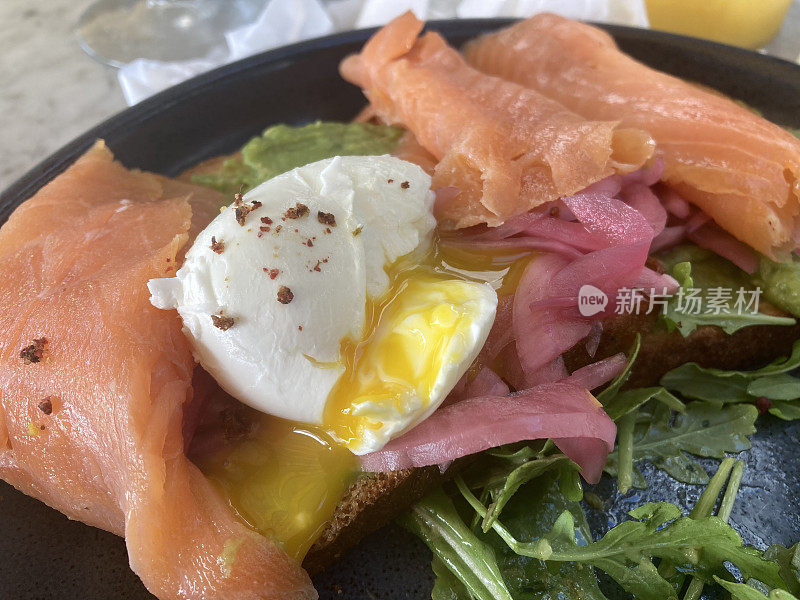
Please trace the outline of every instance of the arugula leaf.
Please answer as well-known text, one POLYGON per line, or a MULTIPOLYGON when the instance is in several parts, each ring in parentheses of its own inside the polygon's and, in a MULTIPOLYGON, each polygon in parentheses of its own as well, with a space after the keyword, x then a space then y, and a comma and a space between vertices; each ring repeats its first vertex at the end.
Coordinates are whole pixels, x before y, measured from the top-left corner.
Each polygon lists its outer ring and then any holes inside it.
POLYGON ((436 578, 434 582, 434 586, 431 592, 431 600, 472 600, 474 597, 468 591, 464 585, 453 572, 448 569, 435 555, 432 561, 431 566, 436 578))
POLYGON ((800 379, 794 377, 786 373, 766 376, 750 381, 747 387, 747 393, 752 396, 757 397, 766 397, 770 399, 782 401, 797 400, 800 396, 800 379))
POLYGON ((505 484, 509 476, 514 470, 528 462, 552 456, 556 447, 549 441, 536 440, 522 444, 511 444, 487 450, 479 455, 462 473, 473 488, 483 488, 496 494, 505 484))
MULTIPOLYGON (((486 534, 478 532, 479 537, 492 546, 508 589, 515 600, 606 600, 598 585, 594 570, 591 566, 578 563, 545 563, 536 559, 516 554, 493 531, 486 534)), ((574 536, 581 540, 591 540, 591 534, 582 509, 579 503, 567 499, 560 490, 561 482, 553 470, 537 479, 522 486, 508 503, 503 512, 504 525, 520 540, 532 541, 547 533, 555 519, 565 510, 573 514, 575 525, 574 536)))
POLYGON ((726 334, 731 334, 745 327, 757 325, 782 326, 791 326, 797 324, 794 318, 771 315, 763 313, 747 313, 721 312, 717 314, 688 314, 681 312, 670 312, 668 306, 665 318, 686 337, 692 333, 698 326, 719 326, 726 334))
POLYGON ((795 596, 785 590, 777 589, 773 589, 767 596, 760 591, 744 583, 734 583, 715 576, 714 578, 717 583, 726 590, 731 593, 731 599, 736 600, 798 600, 795 596))
MULTIPOLYGON (((693 402, 686 405, 686 413, 677 415, 673 425, 671 411, 663 405, 657 405, 650 419, 636 425, 633 449, 633 461, 650 460, 656 467, 665 471, 677 480, 687 483, 701 484, 708 482, 708 475, 688 454, 705 457, 723 458, 726 452, 738 452, 751 448, 748 436, 755 432, 754 423, 758 415, 756 408, 750 405, 733 405, 720 408, 701 402, 693 402)), ((613 476, 617 476, 620 451, 616 450, 609 455, 605 471, 613 476)))
POLYGON ((648 402, 653 399, 660 401, 673 410, 682 413, 686 411, 686 405, 660 385, 646 388, 638 388, 624 391, 619 393, 606 403, 604 406, 605 411, 612 420, 617 421, 622 417, 631 412, 641 407, 648 402))
POLYGON ((789 548, 777 544, 769 547, 765 552, 765 558, 776 561, 780 566, 780 575, 786 584, 786 588, 795 595, 800 595, 800 542, 789 548))
POLYGON ((458 514, 450 498, 439 488, 414 506, 408 514, 401 519, 401 523, 424 541, 441 563, 460 581, 471 596, 477 600, 513 600, 501 575, 492 549, 469 529, 458 514))
POLYGON ((740 376, 747 379, 751 379, 788 372, 800 367, 800 339, 794 343, 791 353, 788 357, 782 357, 777 359, 765 366, 758 369, 737 371, 701 367, 696 363, 687 363, 673 371, 676 371, 687 365, 692 365, 698 369, 702 373, 719 377, 731 377, 740 376))
POLYGON ((621 494, 626 494, 633 485, 634 479, 634 470, 633 449, 637 410, 623 416, 619 422, 617 440, 618 466, 617 481, 618 489, 621 494))
POLYGON ((492 523, 496 520, 507 503, 522 485, 542 475, 549 470, 566 466, 578 473, 579 467, 567 457, 563 455, 557 455, 552 457, 540 458, 526 462, 509 473, 501 489, 493 496, 494 498, 482 523, 482 531, 487 532, 491 527, 492 523))
POLYGON ((719 405, 726 403, 752 403, 762 396, 772 403, 771 413, 786 420, 800 418, 800 403, 795 403, 800 397, 800 378, 793 377, 787 373, 800 367, 800 340, 794 343, 792 354, 788 357, 779 359, 760 369, 745 371, 722 370, 702 367, 696 363, 687 363, 665 374, 660 381, 661 385, 686 397, 701 400, 719 405))
POLYGON ((722 371, 700 367, 697 363, 691 362, 680 366, 668 372, 661 378, 660 383, 663 387, 678 393, 684 397, 708 402, 716 404, 729 403, 741 403, 753 400, 748 394, 747 390, 750 380, 743 372, 731 371, 722 371))
MULTIPOLYGON (((696 287, 692 275, 692 262, 685 261, 674 264, 673 275, 680 284, 681 289, 671 297, 662 316, 669 331, 679 330, 684 337, 688 336, 699 326, 716 326, 722 328, 726 333, 731 334, 744 327, 755 325, 794 325, 796 321, 792 318, 775 316, 763 313, 733 312, 730 306, 717 314, 701 312, 702 307, 698 307, 698 312, 687 312, 684 295, 688 296, 689 291, 696 287)), ((742 273, 735 272, 736 267, 729 263, 721 265, 714 261, 714 266, 717 271, 724 270, 722 266, 727 266, 729 270, 733 269, 734 273, 726 273, 721 287, 753 289, 753 284, 742 278, 742 273)), ((708 294, 707 290, 714 286, 703 281, 704 285, 700 285, 696 288, 701 290, 699 297, 704 298, 708 294)), ((703 259, 694 259, 699 262, 703 259)))
MULTIPOLYGON (((564 511, 548 534, 532 542, 520 541, 497 520, 492 528, 515 553, 550 562, 578 562, 594 566, 604 571, 625 589, 641 600, 660 600, 677 597, 671 584, 660 576, 651 561, 655 558, 669 561, 704 582, 711 582, 714 575, 730 575, 725 566, 726 562, 733 563, 746 578, 754 578, 771 587, 781 587, 784 583, 779 574, 779 566, 776 562, 765 560, 756 549, 744 546, 738 533, 718 517, 713 516, 697 519, 681 516, 681 509, 669 503, 648 503, 630 512, 631 520, 625 521, 610 530, 599 540, 582 545, 576 543, 574 518, 570 511, 564 511)), ((455 480, 463 496, 478 514, 485 515, 486 509, 459 478, 455 480)))
POLYGON ((613 379, 605 389, 596 396, 597 400, 604 405, 612 400, 618 393, 621 387, 627 382, 630 377, 633 365, 637 358, 641 347, 641 335, 637 332, 633 345, 627 354, 628 360, 622 372, 613 379))
POLYGON ((767 411, 772 415, 783 420, 789 421, 793 420, 800 419, 800 403, 796 402, 795 403, 783 402, 774 402, 772 407, 767 411))

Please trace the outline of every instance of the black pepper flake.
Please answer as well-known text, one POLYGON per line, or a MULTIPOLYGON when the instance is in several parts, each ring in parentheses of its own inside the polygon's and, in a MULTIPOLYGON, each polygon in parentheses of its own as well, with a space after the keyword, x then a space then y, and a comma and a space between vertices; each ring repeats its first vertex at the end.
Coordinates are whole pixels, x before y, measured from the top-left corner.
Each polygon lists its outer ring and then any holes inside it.
POLYGON ((295 207, 289 208, 285 213, 285 217, 291 219, 296 219, 307 216, 310 212, 308 207, 301 203, 296 203, 295 207))
POLYGON ((407 181, 405 181, 401 183, 400 186, 402 189, 407 189, 410 187, 410 183, 407 181))
POLYGON ((284 285, 279 287, 277 294, 277 298, 280 303, 284 304, 288 304, 293 301, 294 295, 289 287, 284 285))
POLYGON ((53 411, 53 407, 51 397, 48 397, 38 403, 38 408, 46 415, 50 415, 53 411))
POLYGON ((244 226, 246 217, 249 212, 250 212, 250 208, 243 205, 235 208, 235 218, 237 222, 240 226, 244 226))
POLYGON ((46 337, 42 337, 33 340, 33 343, 21 350, 19 356, 23 360, 25 364, 33 364, 38 363, 43 359, 45 347, 48 341, 46 337))
POLYGON ((336 226, 335 216, 331 213, 326 213, 318 210, 318 220, 321 224, 329 226, 336 226))
POLYGON ((211 315, 212 322, 214 326, 224 331, 230 329, 235 323, 235 318, 227 316, 211 315))
MULTIPOLYGON (((235 216, 237 222, 240 226, 244 226, 247 215, 254 210, 262 206, 262 202, 254 201, 247 205, 241 203, 241 197, 236 201, 235 216)), ((241 196, 240 194, 236 196, 241 196)))
POLYGON ((225 249, 225 245, 223 241, 217 241, 215 237, 212 235, 210 249, 217 254, 221 254, 225 249))

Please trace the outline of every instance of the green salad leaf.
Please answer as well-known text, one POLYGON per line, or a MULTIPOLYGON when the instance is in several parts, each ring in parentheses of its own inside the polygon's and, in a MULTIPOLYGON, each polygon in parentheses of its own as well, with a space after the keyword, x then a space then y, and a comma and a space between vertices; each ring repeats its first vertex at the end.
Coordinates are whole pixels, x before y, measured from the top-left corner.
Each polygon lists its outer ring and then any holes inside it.
MULTIPOLYGON (((748 436, 754 433, 758 410, 752 405, 735 405, 720 407, 701 402, 687 403, 685 413, 678 413, 674 418, 669 408, 662 404, 655 405, 653 411, 635 425, 633 445, 633 462, 648 460, 674 478, 685 483, 702 484, 708 482, 708 476, 704 469, 688 455, 706 457, 723 458, 726 452, 738 452, 751 448, 748 436)), ((616 476, 619 468, 619 449, 609 455, 605 469, 611 476, 616 476)), ((634 487, 644 487, 644 480, 638 472, 633 480, 634 487)))
POLYGON ((717 583, 731 594, 732 600, 798 600, 797 597, 786 591, 781 589, 772 589, 767 596, 757 589, 744 583, 734 583, 715 576, 714 578, 717 583))
MULTIPOLYGON (((548 562, 575 562, 593 566, 605 572, 630 593, 640 600, 661 600, 678 597, 672 584, 660 576, 651 560, 658 558, 678 566, 683 573, 690 573, 704 583, 712 582, 714 576, 731 576, 724 564, 729 561, 747 578, 756 579, 771 587, 780 587, 784 585, 777 562, 763 559, 761 552, 751 547, 744 546, 738 533, 720 517, 712 516, 695 519, 683 516, 680 507, 667 503, 647 503, 629 512, 631 520, 625 521, 610 530, 599 540, 581 544, 575 539, 575 519, 570 511, 564 511, 547 534, 533 541, 524 541, 518 538, 498 520, 493 525, 493 529, 515 553, 548 562)), ((485 515, 486 509, 461 480, 456 478, 459 489, 464 497, 479 515, 485 515)))
MULTIPOLYGON (((556 455, 551 457, 545 457, 527 461, 509 473, 500 489, 491 493, 493 499, 485 516, 482 523, 482 530, 485 532, 490 530, 493 523, 499 516, 505 506, 522 485, 541 476, 549 470, 566 468, 571 469, 577 474, 580 468, 564 455, 556 455)), ((576 497, 572 493, 572 500, 580 500, 580 496, 576 497)))
MULTIPOLYGON (((734 276, 726 273, 723 277, 724 285, 714 285, 711 281, 717 282, 721 273, 716 273, 713 279, 709 274, 704 282, 696 281, 692 274, 698 263, 685 261, 675 264, 672 270, 681 287, 679 291, 669 299, 664 313, 662 317, 669 331, 678 330, 686 338, 700 326, 717 326, 730 335, 744 327, 756 325, 787 326, 793 325, 797 322, 792 318, 766 314, 761 312, 735 311, 730 302, 716 314, 704 308, 705 300, 696 308, 689 308, 689 297, 694 289, 701 291, 695 297, 707 300, 712 289, 717 288, 729 289, 734 294, 738 289, 751 290, 756 289, 752 282, 738 275, 734 276)), ((715 262, 716 268, 728 272, 717 261, 729 262, 717 257, 706 260, 715 262)), ((746 274, 733 265, 728 263, 734 269, 746 274)))
POLYGON ((432 560, 431 566, 435 576, 434 586, 431 592, 431 600, 471 600, 475 597, 469 592, 464 584, 438 557, 434 556, 432 560))
POLYGON ((390 153, 395 149, 403 133, 402 128, 364 123, 343 123, 319 121, 305 126, 275 125, 265 130, 261 135, 250 140, 242 149, 240 154, 225 161, 217 173, 195 175, 192 179, 196 183, 214 188, 224 193, 231 194, 248 191, 266 180, 299 166, 335 156, 354 155, 378 155, 390 153))
POLYGON ((788 548, 777 544, 769 547, 765 552, 765 557, 776 562, 780 565, 780 575, 786 584, 786 588, 795 595, 800 596, 800 543, 788 548))
MULTIPOLYGON (((594 570, 591 566, 578 563, 546 563, 537 559, 517 554, 493 532, 487 533, 477 532, 493 548, 502 574, 508 588, 515 600, 607 600, 599 588, 594 570)), ((573 534, 577 539, 585 541, 591 540, 591 535, 583 510, 578 502, 567 499, 561 491, 562 486, 561 477, 554 469, 540 477, 521 486, 507 504, 502 515, 504 524, 519 540, 532 541, 546 534, 561 513, 567 511, 573 516, 575 527, 573 534)), ((472 509, 464 503, 467 510, 472 509)))
POLYGON ((800 340, 795 344, 789 357, 779 359, 762 368, 748 371, 722 370, 702 367, 696 363, 687 363, 665 374, 660 381, 661 385, 685 397, 705 401, 717 405, 735 403, 754 403, 763 397, 769 402, 763 405, 771 414, 786 420, 800 418, 800 379, 788 373, 800 367, 800 340))
MULTIPOLYGON (((513 600, 504 582, 492 549, 475 535, 463 521, 449 497, 439 488, 414 506, 401 522, 426 543, 440 563, 461 582, 471 598, 478 600, 513 600)), ((447 583, 441 583, 438 587, 443 588, 447 583)))
POLYGON ((686 412, 686 407, 684 403, 664 388, 659 386, 644 388, 638 388, 622 391, 604 404, 604 408, 607 414, 615 421, 643 406, 651 400, 656 400, 664 404, 671 409, 681 413, 686 412))
POLYGON ((605 406, 617 395, 622 387, 628 380, 631 374, 633 365, 637 359, 641 346, 641 334, 637 333, 633 344, 627 355, 627 361, 625 366, 621 372, 612 380, 606 388, 597 395, 598 401, 605 406))

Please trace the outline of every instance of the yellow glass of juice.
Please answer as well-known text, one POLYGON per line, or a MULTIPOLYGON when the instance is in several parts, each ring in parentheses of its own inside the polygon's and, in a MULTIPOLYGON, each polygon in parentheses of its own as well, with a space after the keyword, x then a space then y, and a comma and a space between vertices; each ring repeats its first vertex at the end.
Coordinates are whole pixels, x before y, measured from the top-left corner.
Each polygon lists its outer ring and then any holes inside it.
POLYGON ((653 29, 693 36, 752 49, 760 48, 768 43, 777 33, 781 26, 791 4, 792 0, 646 0, 648 18, 653 29))

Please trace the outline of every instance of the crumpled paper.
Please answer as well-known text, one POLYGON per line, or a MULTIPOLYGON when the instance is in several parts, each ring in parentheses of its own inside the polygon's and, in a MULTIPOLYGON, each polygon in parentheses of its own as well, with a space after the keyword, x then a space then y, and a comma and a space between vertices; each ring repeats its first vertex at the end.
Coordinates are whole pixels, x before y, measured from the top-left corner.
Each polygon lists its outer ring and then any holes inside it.
POLYGON ((138 59, 122 67, 117 74, 126 102, 131 106, 158 92, 199 74, 231 62, 277 47, 342 31, 382 25, 407 10, 412 10, 421 19, 481 18, 492 17, 526 17, 539 12, 547 11, 578 19, 645 27, 648 23, 643 0, 327 0, 269 0, 257 19, 252 23, 226 33, 224 46, 220 46, 203 58, 188 61, 166 62, 147 59, 138 59))

